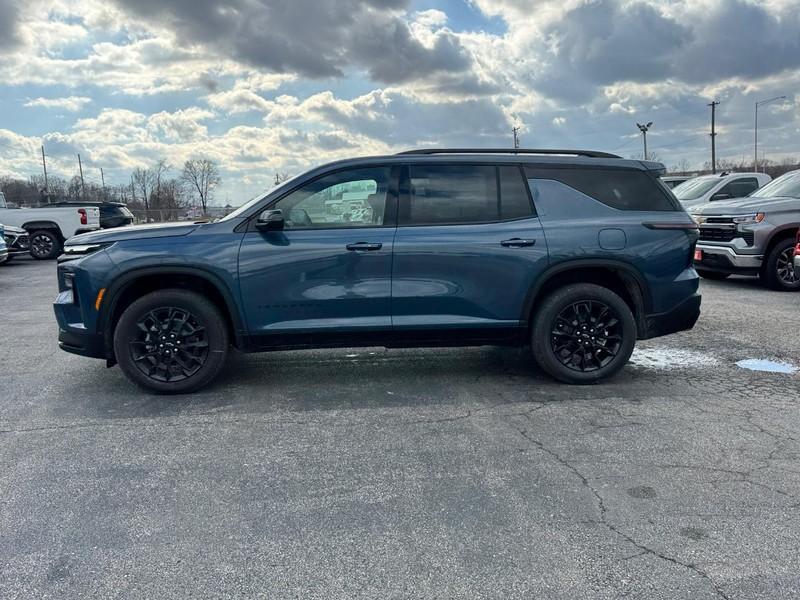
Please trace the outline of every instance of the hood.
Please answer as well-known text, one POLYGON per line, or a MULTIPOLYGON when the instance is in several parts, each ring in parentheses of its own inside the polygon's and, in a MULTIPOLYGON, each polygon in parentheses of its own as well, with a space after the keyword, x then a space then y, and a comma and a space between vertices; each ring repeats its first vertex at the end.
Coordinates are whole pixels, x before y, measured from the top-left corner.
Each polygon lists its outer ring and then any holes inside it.
POLYGON ((708 203, 693 207, 689 210, 692 214, 711 215, 730 215, 747 214, 761 212, 792 210, 800 210, 800 199, 788 197, 762 198, 755 198, 748 197, 729 201, 719 201, 708 203))
POLYGON ((74 245, 115 242, 129 240, 167 237, 186 236, 202 224, 191 222, 181 222, 179 223, 164 223, 134 226, 130 226, 93 231, 75 236, 66 241, 66 246, 74 245))

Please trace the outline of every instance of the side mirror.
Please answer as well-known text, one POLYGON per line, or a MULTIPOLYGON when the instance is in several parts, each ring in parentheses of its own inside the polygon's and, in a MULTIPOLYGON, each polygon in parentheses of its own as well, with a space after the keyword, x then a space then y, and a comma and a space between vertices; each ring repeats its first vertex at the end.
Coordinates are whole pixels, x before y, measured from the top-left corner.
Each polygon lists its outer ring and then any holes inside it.
POLYGON ((732 197, 729 193, 720 192, 711 196, 710 201, 714 201, 728 199, 732 197))
POLYGON ((256 222, 256 227, 263 231, 275 231, 284 229, 285 223, 282 211, 279 209, 269 209, 262 212, 259 216, 256 222))

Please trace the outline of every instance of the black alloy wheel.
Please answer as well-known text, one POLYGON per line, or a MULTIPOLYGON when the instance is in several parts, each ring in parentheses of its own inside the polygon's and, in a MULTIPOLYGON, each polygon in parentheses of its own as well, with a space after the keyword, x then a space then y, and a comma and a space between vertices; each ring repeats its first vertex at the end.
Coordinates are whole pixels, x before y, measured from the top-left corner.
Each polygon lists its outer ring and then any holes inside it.
POLYGON ((138 335, 129 341, 131 356, 138 369, 146 376, 156 381, 165 382, 175 382, 183 380, 196 374, 208 360, 209 346, 206 336, 206 330, 197 316, 184 309, 176 307, 164 307, 150 311, 141 317, 136 323, 138 335))
POLYGON ((551 343, 552 351, 560 362, 569 369, 581 372, 595 371, 608 365, 619 353, 622 343, 622 329, 619 315, 609 305, 597 300, 586 300, 573 303, 563 309, 555 318, 551 332, 551 343))
POLYGON ((61 249, 59 241, 55 234, 47 230, 34 231, 30 238, 29 243, 30 247, 29 251, 32 257, 36 259, 42 260, 55 258, 61 249))
POLYGON ((561 381, 572 384, 590 384, 612 376, 622 369, 632 354, 637 337, 637 326, 632 310, 618 293, 601 285, 585 283, 572 283, 555 290, 542 299, 533 317, 531 333, 531 344, 535 362, 548 374, 561 381))
POLYGON ((168 394, 193 392, 200 389, 212 381, 224 366, 230 347, 228 325, 219 307, 202 295, 194 291, 175 289, 166 289, 152 292, 135 300, 124 310, 115 327, 113 337, 114 355, 125 375, 136 384, 149 391, 168 394))

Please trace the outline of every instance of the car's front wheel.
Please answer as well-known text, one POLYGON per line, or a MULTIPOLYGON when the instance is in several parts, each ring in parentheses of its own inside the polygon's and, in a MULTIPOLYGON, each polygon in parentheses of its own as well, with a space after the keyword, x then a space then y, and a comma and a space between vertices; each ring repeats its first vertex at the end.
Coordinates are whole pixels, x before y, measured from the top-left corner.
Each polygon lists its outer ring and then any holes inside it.
POLYGON ((800 291, 800 272, 794 268, 794 252, 795 242, 793 238, 787 238, 776 243, 767 256, 764 265, 761 275, 762 280, 769 288, 781 291, 800 291))
POLYGON ((583 384, 593 383, 616 374, 628 361, 633 351, 637 335, 635 320, 632 311, 621 297, 609 289, 595 284, 570 284, 553 292, 544 299, 535 315, 532 330, 532 347, 535 360, 543 370, 555 378, 566 383, 583 384))
POLYGON ((136 300, 127 307, 118 321, 113 340, 116 359, 127 377, 142 388, 153 392, 167 394, 192 392, 205 386, 216 377, 224 364, 229 348, 229 338, 225 320, 213 303, 196 293, 184 290, 170 289, 148 294, 136 300))

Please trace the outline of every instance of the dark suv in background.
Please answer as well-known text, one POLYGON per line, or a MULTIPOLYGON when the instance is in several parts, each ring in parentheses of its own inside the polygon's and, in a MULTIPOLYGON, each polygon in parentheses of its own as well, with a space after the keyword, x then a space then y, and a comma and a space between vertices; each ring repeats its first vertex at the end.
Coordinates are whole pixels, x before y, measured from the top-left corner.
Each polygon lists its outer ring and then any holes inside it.
POLYGON ((117 362, 132 381, 155 392, 187 392, 206 385, 219 373, 231 345, 242 351, 358 346, 531 345, 536 362, 551 376, 569 383, 592 383, 618 372, 630 358, 635 341, 691 328, 699 316, 698 276, 691 265, 698 227, 658 179, 664 166, 598 152, 555 150, 453 150, 415 150, 397 155, 346 160, 316 168, 255 199, 217 222, 134 227, 86 234, 69 239, 58 268, 59 295, 55 303, 60 345, 66 351, 117 362))

